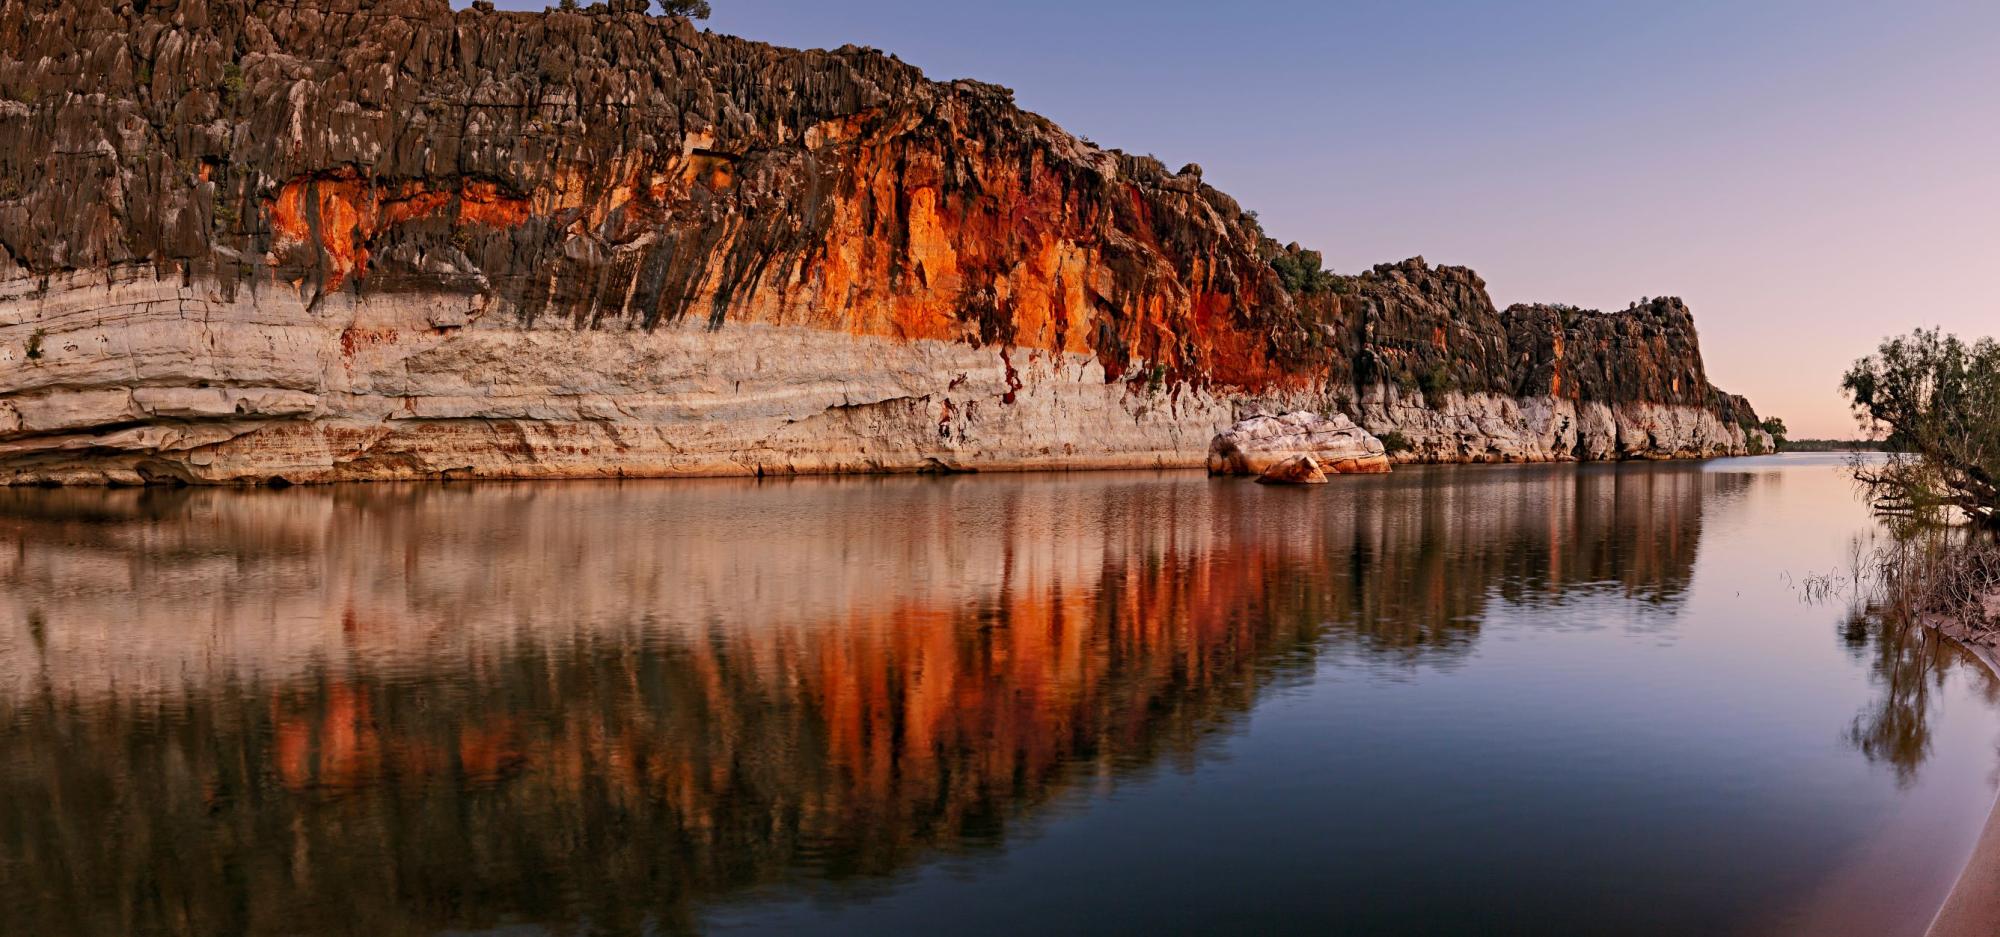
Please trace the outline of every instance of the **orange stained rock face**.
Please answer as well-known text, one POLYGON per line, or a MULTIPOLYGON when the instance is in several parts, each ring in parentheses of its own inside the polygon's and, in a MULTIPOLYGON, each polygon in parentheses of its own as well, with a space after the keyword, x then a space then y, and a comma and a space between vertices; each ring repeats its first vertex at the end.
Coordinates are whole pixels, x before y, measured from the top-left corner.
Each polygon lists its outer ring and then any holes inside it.
POLYGON ((565 164, 557 168, 552 176, 537 190, 536 209, 545 214, 584 207, 590 187, 590 180, 584 172, 574 165, 565 164))
MULTIPOLYGON (((1025 171, 1000 165, 981 173, 978 187, 944 184, 949 175, 937 153, 899 148, 894 141, 867 140, 852 147, 851 187, 834 200, 822 250, 813 254, 805 276, 764 284, 753 301, 728 308, 728 319, 833 329, 859 335, 1001 344, 1035 350, 1097 355, 1114 381, 1136 360, 1176 378, 1222 376, 1230 382, 1258 386, 1301 379, 1270 362, 1265 333, 1242 322, 1244 297, 1256 295, 1256 283, 1225 280, 1206 256, 1189 257, 1185 271, 1176 271, 1150 231, 1144 237, 1155 246, 1113 269, 1102 254, 1103 207, 1092 209, 1037 157, 1025 171)), ((1123 215, 1151 218, 1144 193, 1124 185, 1115 197, 1133 204, 1123 215)))
POLYGON ((803 139, 807 147, 813 149, 850 140, 859 135, 865 127, 877 118, 879 112, 873 108, 850 116, 823 120, 807 129, 803 139))
POLYGON ((688 186, 702 184, 719 191, 730 187, 734 180, 734 165, 732 159, 718 154, 698 153, 690 156, 682 168, 682 182, 688 186))
POLYGON ((368 346, 394 345, 399 332, 392 329, 369 329, 349 328, 340 333, 340 341, 343 357, 351 358, 358 351, 368 346))
POLYGON ((505 194, 496 182, 474 180, 464 184, 460 192, 460 219, 496 228, 518 227, 528 219, 530 213, 529 200, 505 194))
POLYGON ((1328 472, 1334 474, 1388 474, 1392 469, 1389 459, 1385 456, 1373 456, 1359 459, 1351 458, 1341 459, 1325 467, 1328 472))
MULTIPOLYGON (((786 219, 708 200, 768 198, 739 192, 738 157, 691 146, 658 162, 633 155, 602 166, 562 163, 531 193, 516 196, 491 180, 385 185, 349 170, 293 180, 267 205, 279 251, 302 246, 318 253, 330 290, 367 272, 371 252, 394 227, 434 216, 495 229, 518 227, 534 218, 565 218, 571 231, 636 251, 642 269, 692 264, 691 275, 632 309, 634 274, 591 269, 606 260, 550 258, 535 269, 536 282, 573 284, 558 301, 570 307, 615 309, 619 315, 678 315, 707 303, 728 321, 809 327, 892 339, 967 342, 1096 356, 1109 380, 1128 378, 1155 385, 1186 380, 1259 390, 1309 384, 1316 371, 1276 360, 1260 268, 1208 253, 1203 241, 1156 230, 1155 223, 1178 224, 1182 214, 1152 190, 1125 181, 1099 194, 1033 153, 1015 163, 967 140, 972 167, 935 141, 911 140, 900 126, 875 126, 859 118, 814 130, 819 152, 836 180, 824 214, 786 219)), ((783 200, 758 212, 802 211, 783 200)))
POLYGON ((1026 346, 1075 353, 1088 353, 1090 315, 1084 284, 1094 262, 1092 252, 1070 241, 1048 238, 1033 247, 1006 275, 1004 297, 1013 313, 1015 343, 1026 346))
POLYGON ((417 219, 432 216, 457 203, 459 222, 495 227, 515 227, 528 218, 528 200, 504 194, 495 182, 470 180, 449 191, 431 190, 419 181, 387 185, 364 179, 350 169, 332 175, 304 177, 287 183, 266 203, 266 212, 280 249, 290 245, 310 245, 322 253, 329 271, 326 290, 337 290, 349 277, 365 275, 372 241, 381 231, 417 219))
POLYGON ((630 157, 597 169, 570 164, 561 165, 551 180, 535 192, 532 201, 521 202, 523 220, 530 214, 549 216, 568 211, 578 212, 569 230, 578 234, 595 234, 616 242, 631 238, 650 225, 663 208, 698 184, 719 190, 733 182, 731 157, 715 154, 693 154, 683 159, 677 171, 653 173, 639 157, 630 157), (636 205, 645 207, 639 218, 628 218, 622 230, 606 227, 616 212, 636 205))
POLYGON ((1560 398, 1564 381, 1564 367, 1565 343, 1563 334, 1559 331, 1552 336, 1552 358, 1554 362, 1554 367, 1549 394, 1560 398))
POLYGON ((1205 292, 1194 296, 1195 324, 1190 337, 1204 357, 1205 371, 1239 387, 1263 388, 1296 385, 1304 379, 1302 375, 1289 372, 1270 358, 1263 334, 1236 326, 1234 321, 1238 308, 1236 294, 1205 292))

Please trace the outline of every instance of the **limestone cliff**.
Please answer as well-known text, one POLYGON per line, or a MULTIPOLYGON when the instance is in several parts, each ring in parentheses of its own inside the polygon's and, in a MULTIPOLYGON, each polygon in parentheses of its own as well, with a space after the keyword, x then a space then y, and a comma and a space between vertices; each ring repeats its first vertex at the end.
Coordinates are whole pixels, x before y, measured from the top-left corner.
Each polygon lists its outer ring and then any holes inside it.
POLYGON ((794 51, 699 31, 683 20, 644 15, 633 0, 582 13, 453 12, 443 0, 23 0, 0 9, 0 482, 311 481, 444 475, 534 477, 1202 464, 1211 434, 1249 412, 1284 407, 1348 412, 1415 458, 1456 460, 1660 457, 1743 452, 1750 409, 1707 384, 1686 308, 1664 299, 1613 316, 1536 306, 1496 312, 1471 271, 1409 262, 1348 279, 1320 273, 1316 255, 1278 246, 1199 172, 1096 147, 1015 106, 1005 89, 969 81, 939 83, 875 50, 794 51))
POLYGON ((1687 457, 1774 451, 1748 401, 1715 388, 1706 377, 1691 312, 1678 298, 1648 299, 1616 314, 1549 305, 1516 305, 1497 311, 1477 274, 1463 267, 1431 267, 1419 258, 1378 267, 1354 280, 1353 384, 1362 422, 1379 435, 1395 434, 1406 459, 1444 461, 1588 460, 1687 457))

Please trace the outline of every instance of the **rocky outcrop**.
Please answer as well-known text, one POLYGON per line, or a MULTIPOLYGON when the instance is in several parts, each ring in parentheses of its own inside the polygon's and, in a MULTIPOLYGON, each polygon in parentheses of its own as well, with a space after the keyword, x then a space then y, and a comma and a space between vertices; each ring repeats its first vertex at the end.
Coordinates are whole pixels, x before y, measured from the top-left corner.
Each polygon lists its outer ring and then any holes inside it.
POLYGON ((1304 457, 1312 463, 1312 472, 1353 473, 1387 472, 1391 466, 1381 441, 1340 414, 1325 416, 1302 410, 1282 416, 1260 415, 1238 422, 1212 440, 1206 465, 1211 474, 1246 475, 1268 475, 1273 469, 1304 457))
POLYGON ((1431 265, 1418 258, 1379 266, 1354 281, 1364 339, 1354 355, 1357 419, 1387 442, 1398 460, 1457 462, 1539 461, 1683 458, 1774 451, 1749 402, 1716 389, 1706 377, 1691 312, 1679 298, 1647 299, 1615 314, 1555 305, 1518 305, 1496 310, 1481 279, 1468 268, 1431 265))
POLYGON ((84 483, 317 481, 413 477, 546 477, 1202 465, 1210 437, 1245 414, 1301 409, 1349 413, 1412 459, 1565 459, 1708 455, 1747 451, 1749 410, 1708 386, 1685 307, 1663 299, 1611 316, 1535 307, 1496 312, 1471 271, 1410 261, 1347 279, 1322 272, 1315 254, 1274 243, 1198 170, 1096 147, 1015 106, 1007 89, 968 81, 939 83, 874 50, 793 51, 708 33, 626 3, 580 12, 452 11, 443 0, 195 0, 139 5, 103 0, 25 0, 0 9, 0 452, 0 482, 84 483))
POLYGON ((1281 460, 1263 471, 1256 480, 1259 484, 1278 485, 1308 485, 1327 484, 1328 477, 1318 461, 1309 455, 1296 455, 1281 460))

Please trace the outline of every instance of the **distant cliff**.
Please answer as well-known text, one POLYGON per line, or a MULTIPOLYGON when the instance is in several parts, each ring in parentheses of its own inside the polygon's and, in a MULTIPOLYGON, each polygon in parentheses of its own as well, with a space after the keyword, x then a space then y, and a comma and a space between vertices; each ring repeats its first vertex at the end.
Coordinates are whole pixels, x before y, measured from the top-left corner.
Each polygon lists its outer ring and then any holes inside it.
POLYGON ((29 0, 0 7, 0 482, 305 481, 450 475, 510 477, 1200 465, 1212 432, 1249 412, 1280 407, 1346 411, 1412 458, 1479 461, 1737 454, 1759 444, 1750 407, 1708 385, 1687 308, 1669 299, 1609 315, 1541 306, 1496 311, 1471 271, 1410 261, 1349 278, 1319 272, 1317 255, 1279 246, 1198 170, 1098 148, 1015 106, 1005 89, 970 81, 939 83, 875 50, 794 51, 703 32, 622 1, 596 13, 453 12, 443 0, 313 2, 29 0))

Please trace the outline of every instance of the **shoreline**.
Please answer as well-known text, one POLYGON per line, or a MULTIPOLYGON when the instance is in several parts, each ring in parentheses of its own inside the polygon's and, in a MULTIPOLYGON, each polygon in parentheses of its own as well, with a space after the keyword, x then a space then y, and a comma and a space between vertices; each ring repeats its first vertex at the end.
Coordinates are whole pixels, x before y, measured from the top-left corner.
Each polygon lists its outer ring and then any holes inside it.
MULTIPOLYGON (((930 463, 868 467, 831 466, 766 470, 761 466, 706 467, 689 470, 632 471, 616 468, 606 471, 573 471, 545 465, 546 471, 497 472, 469 467, 421 473, 289 478, 283 474, 209 478, 160 475, 135 480, 106 473, 79 477, 0 480, 0 490, 125 489, 193 488, 250 490, 388 483, 502 483, 722 479, 942 477, 987 474, 1009 475, 1141 471, 1208 471, 1206 453, 1199 458, 1121 458, 1115 455, 1100 459, 1014 460, 977 465, 955 465, 934 460, 930 463)), ((1613 465, 1694 462, 1773 456, 1783 453, 1716 452, 1667 455, 1642 454, 1623 458, 1546 458, 1390 459, 1390 472, 1333 474, 1387 474, 1404 467, 1444 466, 1613 465)))
MULTIPOLYGON (((1990 937, 2000 933, 2000 795, 1996 795, 1995 803, 1978 838, 1959 875, 1925 932, 1925 937, 1990 937)), ((2000 680, 2000 654, 1994 647, 1974 641, 1960 628, 1954 628, 1947 623, 1925 620, 1924 626, 1966 649, 2000 680)))

